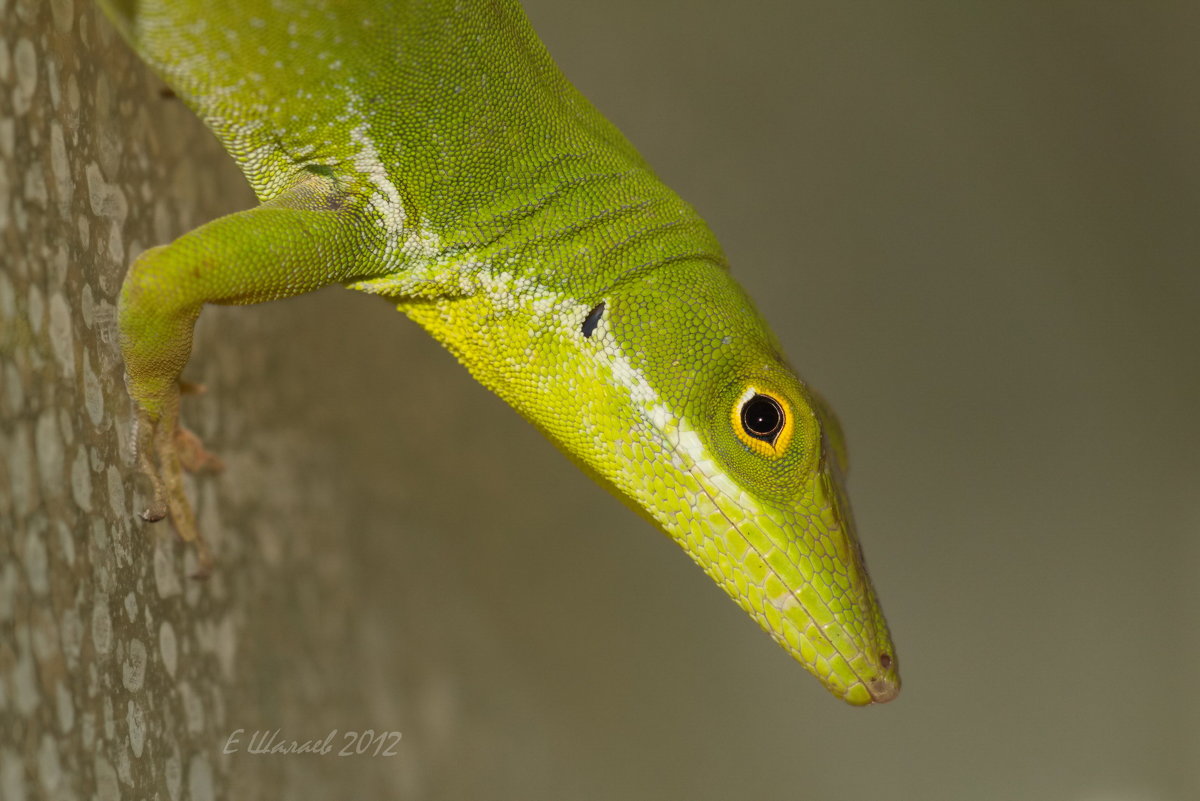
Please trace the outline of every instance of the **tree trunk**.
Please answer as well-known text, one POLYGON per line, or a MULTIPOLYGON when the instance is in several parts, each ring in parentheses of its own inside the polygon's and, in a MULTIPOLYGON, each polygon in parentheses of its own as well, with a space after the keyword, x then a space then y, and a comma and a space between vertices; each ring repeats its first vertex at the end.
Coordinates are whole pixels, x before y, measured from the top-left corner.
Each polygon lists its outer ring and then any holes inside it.
MULTIPOLYGON (((139 62, 92 4, 76 0, 0 0, 0 410, 0 799, 311 799, 477 795, 505 774, 534 789, 546 756, 535 745, 540 724, 518 693, 472 701, 463 696, 462 672, 496 670, 501 656, 482 628, 452 554, 410 509, 407 476, 425 469, 419 460, 375 453, 372 438, 388 395, 362 401, 358 392, 382 366, 463 372, 384 303, 344 293, 252 309, 206 309, 187 377, 206 385, 209 393, 185 400, 184 417, 228 466, 222 475, 197 477, 188 488, 219 563, 209 580, 188 578, 195 561, 165 523, 145 524, 136 517, 145 496, 130 455, 130 413, 116 341, 115 303, 125 267, 139 251, 255 201, 241 176, 202 124, 139 62), (313 739, 332 752, 300 755, 250 753, 313 739), (513 725, 527 738, 510 747, 513 725)), ((437 433, 424 426, 410 426, 403 447, 437 449, 437 433)))

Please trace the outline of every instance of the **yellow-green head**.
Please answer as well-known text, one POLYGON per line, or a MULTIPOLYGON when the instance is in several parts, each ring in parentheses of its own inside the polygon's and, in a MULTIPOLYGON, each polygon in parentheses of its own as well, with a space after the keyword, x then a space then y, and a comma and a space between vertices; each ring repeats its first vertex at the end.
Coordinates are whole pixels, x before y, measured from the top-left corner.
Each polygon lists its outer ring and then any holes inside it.
POLYGON ((576 297, 501 275, 487 282, 497 288, 455 302, 401 307, 450 348, 479 379, 528 417, 587 471, 668 533, 733 599, 834 694, 857 705, 892 700, 899 690, 898 663, 864 563, 844 489, 845 455, 838 423, 822 401, 798 379, 747 297, 720 264, 698 258, 636 273, 590 297, 576 297))

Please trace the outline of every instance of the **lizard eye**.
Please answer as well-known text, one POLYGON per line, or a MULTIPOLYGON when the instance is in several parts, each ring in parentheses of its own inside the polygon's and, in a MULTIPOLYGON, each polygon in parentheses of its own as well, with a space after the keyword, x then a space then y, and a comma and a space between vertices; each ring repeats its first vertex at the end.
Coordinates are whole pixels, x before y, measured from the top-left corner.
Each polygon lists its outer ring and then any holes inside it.
POLYGON ((741 410, 741 421, 744 432, 754 438, 772 444, 784 425, 784 412, 779 403, 772 397, 760 394, 756 394, 743 404, 741 410))
POLYGON ((778 459, 783 455, 791 439, 794 424, 789 416, 787 404, 775 395, 752 388, 746 391, 734 406, 731 417, 738 439, 753 452, 771 459, 778 459))

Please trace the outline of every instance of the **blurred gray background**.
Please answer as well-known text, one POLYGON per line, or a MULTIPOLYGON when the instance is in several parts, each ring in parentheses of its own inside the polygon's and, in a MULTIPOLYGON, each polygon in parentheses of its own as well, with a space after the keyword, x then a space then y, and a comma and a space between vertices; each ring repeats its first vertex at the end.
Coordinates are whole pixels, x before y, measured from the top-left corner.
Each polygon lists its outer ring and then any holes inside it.
MULTIPOLYGON (((145 787, 184 786, 192 798, 221 797, 269 797, 264 769, 294 797, 466 798, 1163 801, 1200 798, 1200 495, 1200 379, 1195 350, 1200 338, 1199 6, 1193 3, 1019 2, 839 3, 525 2, 532 20, 564 70, 718 232, 738 276, 775 328, 795 365, 837 408, 851 440, 851 494, 869 562, 897 643, 905 690, 888 706, 855 710, 836 701, 775 645, 665 538, 604 492, 384 302, 336 290, 267 307, 206 312, 190 377, 211 385, 192 417, 232 470, 198 485, 209 529, 250 527, 256 548, 214 532, 225 571, 180 617, 231 607, 228 670, 214 684, 215 710, 145 787), (293 737, 370 726, 404 731, 401 760, 281 761, 219 756, 224 731, 285 725, 293 737), (300 484, 257 525, 223 507, 248 508, 282 482, 300 484)), ((156 157, 199 165, 211 204, 193 209, 187 182, 174 188, 170 234, 252 200, 232 167, 212 144, 156 157)), ((148 117, 168 140, 195 122, 171 110, 148 117)), ((130 195, 131 219, 150 216, 157 200, 149 190, 130 195)), ((134 538, 129 575, 153 576, 134 538)), ((158 108, 149 88, 135 102, 158 108)))

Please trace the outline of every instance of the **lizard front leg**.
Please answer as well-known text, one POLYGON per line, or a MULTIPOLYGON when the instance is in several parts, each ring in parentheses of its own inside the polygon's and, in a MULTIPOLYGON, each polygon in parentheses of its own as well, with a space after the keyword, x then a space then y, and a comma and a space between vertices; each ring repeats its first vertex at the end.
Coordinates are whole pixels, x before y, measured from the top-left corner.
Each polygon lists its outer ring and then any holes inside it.
POLYGON ((124 281, 119 300, 120 344, 126 367, 128 391, 136 406, 135 445, 139 470, 149 479, 153 496, 141 517, 151 522, 169 516, 179 537, 195 546, 201 574, 211 567, 212 557, 196 523, 183 483, 183 469, 219 464, 180 422, 181 374, 191 352, 194 325, 204 304, 250 304, 287 297, 374 274, 364 264, 371 261, 370 231, 375 230, 366 215, 324 179, 311 177, 262 206, 222 217, 187 233, 171 244, 146 250, 133 264, 124 281))

